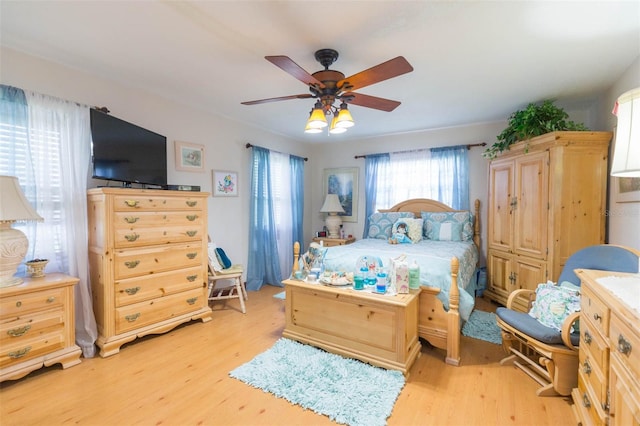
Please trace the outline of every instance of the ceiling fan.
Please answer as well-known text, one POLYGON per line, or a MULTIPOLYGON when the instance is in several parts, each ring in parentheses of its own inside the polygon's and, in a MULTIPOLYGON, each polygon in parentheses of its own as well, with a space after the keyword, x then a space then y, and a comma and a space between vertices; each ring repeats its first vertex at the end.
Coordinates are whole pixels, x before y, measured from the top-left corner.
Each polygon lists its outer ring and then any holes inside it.
POLYGON ((313 98, 317 99, 306 128, 316 130, 327 125, 325 115, 334 114, 334 124, 343 129, 353 125, 353 120, 347 110, 347 104, 351 104, 390 112, 399 106, 401 102, 353 92, 355 90, 413 71, 413 68, 404 57, 400 56, 346 78, 342 72, 335 70, 330 70, 329 66, 335 62, 339 55, 335 49, 321 49, 315 52, 315 58, 325 69, 310 74, 288 57, 283 55, 275 56, 264 56, 267 60, 302 82, 308 85, 310 93, 293 95, 242 102, 245 106, 285 100, 313 98), (341 122, 340 115, 344 110, 349 117, 341 122), (336 100, 341 101, 340 109, 334 106, 336 100))

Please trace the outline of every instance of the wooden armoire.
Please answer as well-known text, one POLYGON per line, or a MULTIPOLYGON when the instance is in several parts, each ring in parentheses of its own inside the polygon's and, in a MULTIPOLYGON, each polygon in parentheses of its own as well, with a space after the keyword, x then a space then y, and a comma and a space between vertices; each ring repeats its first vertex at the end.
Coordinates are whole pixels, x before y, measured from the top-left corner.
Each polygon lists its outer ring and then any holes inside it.
POLYGON ((535 289, 538 284, 550 280, 556 282, 568 257, 576 251, 586 246, 604 243, 605 237, 608 155, 611 132, 560 131, 550 133, 511 145, 509 149, 491 161, 489 169, 487 284, 484 296, 504 305, 512 291, 522 288, 535 289))

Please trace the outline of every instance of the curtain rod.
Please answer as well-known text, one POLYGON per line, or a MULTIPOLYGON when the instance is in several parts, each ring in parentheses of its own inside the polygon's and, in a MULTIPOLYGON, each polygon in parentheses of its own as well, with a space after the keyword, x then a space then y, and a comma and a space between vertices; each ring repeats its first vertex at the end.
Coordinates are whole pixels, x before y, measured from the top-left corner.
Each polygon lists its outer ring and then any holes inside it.
MULTIPOLYGON (((471 144, 467 144, 466 147, 469 151, 472 147, 480 147, 485 146, 487 145, 486 141, 481 143, 471 144)), ((392 153, 405 153, 420 150, 418 149, 412 149, 414 150, 396 151, 392 153)), ((353 158, 357 159, 360 158, 365 158, 368 156, 364 155, 357 155, 353 158)), ((438 147, 441 148, 447 148, 445 147, 438 147)))
MULTIPOLYGON (((249 143, 248 142, 245 146, 247 149, 256 146, 254 145, 253 145, 249 143)), ((303 159, 305 162, 309 160, 307 159, 309 158, 305 157, 303 159)), ((256 147, 258 147, 257 145, 256 147)), ((276 152, 278 152, 277 150, 276 152)), ((291 155, 290 153, 289 155, 291 155)))

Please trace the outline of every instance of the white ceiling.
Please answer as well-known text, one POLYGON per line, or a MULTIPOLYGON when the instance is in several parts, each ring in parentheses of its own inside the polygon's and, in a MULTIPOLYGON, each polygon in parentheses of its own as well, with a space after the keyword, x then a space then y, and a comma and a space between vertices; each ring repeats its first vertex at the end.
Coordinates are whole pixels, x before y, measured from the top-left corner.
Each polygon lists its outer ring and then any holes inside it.
POLYGON ((373 1, 21 1, 0 1, 0 42, 4 46, 38 56, 236 120, 300 140, 326 142, 500 120, 529 103, 554 98, 565 104, 588 102, 611 86, 640 54, 640 1, 577 2, 373 1), (315 50, 334 47, 341 55, 331 67, 349 76, 400 55, 411 63, 415 71, 356 91, 403 102, 391 113, 355 106, 350 107, 357 126, 340 136, 305 135, 302 131, 314 99, 293 100, 250 106, 239 104, 243 101, 307 93, 305 85, 264 59, 265 55, 286 55, 310 73, 323 69, 314 59, 315 50))

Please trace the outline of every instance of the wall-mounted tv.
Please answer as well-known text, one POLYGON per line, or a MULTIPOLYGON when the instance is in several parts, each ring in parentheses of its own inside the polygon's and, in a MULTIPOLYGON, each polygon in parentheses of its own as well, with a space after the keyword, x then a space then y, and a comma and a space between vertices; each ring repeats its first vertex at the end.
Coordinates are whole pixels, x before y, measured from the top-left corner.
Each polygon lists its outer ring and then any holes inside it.
POLYGON ((167 186, 167 162, 166 137, 158 134, 95 109, 90 109, 92 142, 93 178, 123 182, 127 187, 132 183, 160 186, 167 186))

